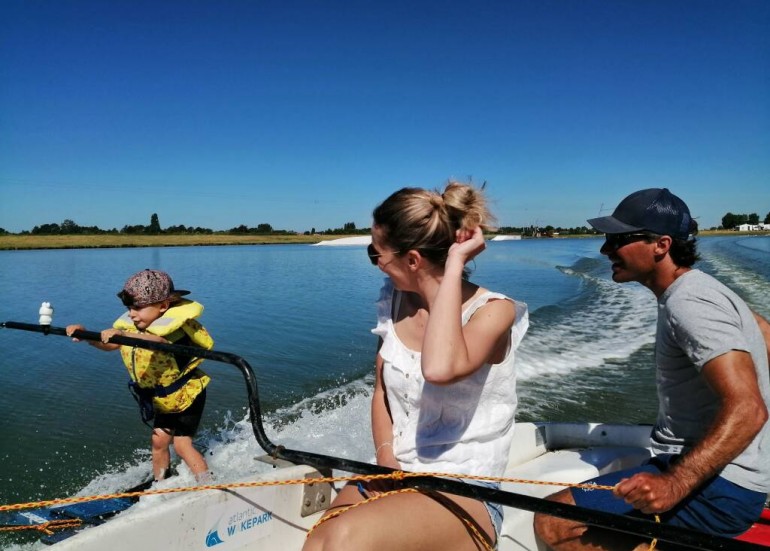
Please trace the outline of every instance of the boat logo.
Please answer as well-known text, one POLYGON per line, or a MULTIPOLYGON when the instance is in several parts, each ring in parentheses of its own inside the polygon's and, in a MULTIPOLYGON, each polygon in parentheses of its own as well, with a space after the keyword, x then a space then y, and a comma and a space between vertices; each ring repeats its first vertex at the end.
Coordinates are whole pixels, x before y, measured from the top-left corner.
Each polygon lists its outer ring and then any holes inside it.
POLYGON ((218 530, 218 522, 208 533, 206 537, 206 547, 212 547, 219 544, 224 543, 224 542, 219 535, 218 530))
MULTIPOLYGON (((228 502, 209 509, 207 516, 209 528, 205 538, 205 547, 210 548, 215 547, 223 551, 240 548, 245 540, 254 541, 269 536, 273 530, 273 512, 262 504, 251 502, 245 504, 239 500, 228 500, 228 502)), ((268 504, 272 507, 273 503, 268 504)))

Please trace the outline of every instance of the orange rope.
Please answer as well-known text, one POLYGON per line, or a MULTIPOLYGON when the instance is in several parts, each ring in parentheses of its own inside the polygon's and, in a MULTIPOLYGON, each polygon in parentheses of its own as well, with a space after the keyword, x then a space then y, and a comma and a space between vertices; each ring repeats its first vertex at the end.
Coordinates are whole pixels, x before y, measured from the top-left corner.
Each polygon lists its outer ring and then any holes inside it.
POLYGON ((60 520, 54 520, 36 525, 28 525, 5 527, 0 527, 0 532, 11 532, 27 530, 38 530, 48 535, 52 535, 54 530, 59 530, 78 527, 82 525, 82 521, 79 519, 64 519, 60 520))
MULTIPOLYGON (((520 484, 547 485, 597 490, 613 490, 613 486, 579 483, 571 483, 522 479, 468 475, 449 475, 445 473, 423 473, 396 471, 380 475, 357 475, 351 476, 292 479, 279 481, 257 481, 170 488, 87 496, 64 498, 5 505, 0 505, 0 512, 15 511, 32 508, 41 508, 82 503, 117 498, 130 498, 142 496, 170 494, 197 491, 216 490, 306 484, 366 481, 387 479, 398 481, 408 478, 426 477, 455 478, 484 481, 503 482, 520 484)), ((51 530, 74 527, 82 524, 78 518, 71 520, 58 520, 36 525, 0 527, 0 532, 27 530, 32 529, 51 534, 51 530)), ((412 487, 400 490, 384 493, 343 508, 321 518, 308 532, 308 537, 318 525, 353 508, 393 494, 418 491, 412 487)), ((492 551, 487 541, 470 522, 464 519, 466 523, 487 548, 492 551)), ((650 551, 654 550, 657 539, 652 540, 650 551)))
POLYGON ((0 512, 21 510, 31 508, 40 508, 81 503, 116 498, 128 498, 151 495, 160 495, 195 491, 216 490, 316 483, 326 483, 383 480, 387 479, 399 481, 408 478, 438 477, 449 478, 460 478, 476 480, 507 482, 525 484, 564 486, 578 488, 612 490, 613 486, 606 486, 590 484, 541 481, 521 479, 464 475, 452 476, 445 473, 422 473, 395 471, 391 473, 378 475, 360 475, 337 477, 325 477, 309 479, 294 479, 279 481, 257 481, 170 488, 118 493, 90 496, 63 498, 7 505, 0 505, 0 512))
MULTIPOLYGON (((658 541, 657 538, 653 538, 650 544, 649 550, 647 551, 654 551, 656 547, 658 541)), ((656 523, 660 523, 660 518, 658 514, 654 515, 654 516, 656 523)))

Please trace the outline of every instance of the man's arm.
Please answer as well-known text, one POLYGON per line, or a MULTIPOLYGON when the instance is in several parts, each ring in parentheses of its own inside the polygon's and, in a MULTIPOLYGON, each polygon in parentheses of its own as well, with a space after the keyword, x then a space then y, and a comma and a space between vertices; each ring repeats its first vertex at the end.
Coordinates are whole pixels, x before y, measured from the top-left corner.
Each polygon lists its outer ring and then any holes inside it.
POLYGON ((702 370, 702 375, 716 395, 720 403, 716 417, 703 439, 699 442, 666 472, 659 475, 640 473, 619 483, 615 490, 616 495, 624 499, 638 509, 647 514, 659 513, 669 510, 704 482, 719 472, 749 445, 768 419, 768 412, 759 390, 756 374, 751 356, 746 352, 733 350, 706 363, 702 370))
POLYGON ((758 324, 765 341, 768 354, 768 362, 770 365, 770 323, 763 317, 757 313, 753 312, 755 318, 758 324))

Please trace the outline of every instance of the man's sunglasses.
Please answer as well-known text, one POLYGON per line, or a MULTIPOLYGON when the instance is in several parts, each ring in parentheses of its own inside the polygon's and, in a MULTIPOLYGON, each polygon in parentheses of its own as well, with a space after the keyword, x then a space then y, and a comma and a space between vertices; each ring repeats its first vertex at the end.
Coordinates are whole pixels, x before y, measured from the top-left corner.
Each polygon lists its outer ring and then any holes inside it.
POLYGON ((604 248, 615 250, 634 242, 646 239, 650 239, 655 237, 648 233, 625 233, 621 234, 606 234, 605 239, 604 248))

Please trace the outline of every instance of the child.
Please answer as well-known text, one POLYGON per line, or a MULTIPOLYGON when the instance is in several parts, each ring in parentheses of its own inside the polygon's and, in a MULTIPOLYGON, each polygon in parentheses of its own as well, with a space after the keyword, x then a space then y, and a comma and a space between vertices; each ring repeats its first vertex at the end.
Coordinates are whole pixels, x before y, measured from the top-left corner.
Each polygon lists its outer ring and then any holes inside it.
MULTIPOLYGON (((92 346, 107 351, 119 350, 131 378, 129 387, 140 406, 144 423, 154 419, 151 441, 153 473, 156 481, 164 479, 170 474, 170 455, 169 448, 172 443, 178 456, 182 458, 198 482, 207 482, 211 479, 206 461, 193 445, 192 439, 197 430, 205 404, 206 389, 211 378, 198 368, 203 359, 180 354, 173 354, 117 344, 109 342, 114 335, 119 335, 156 342, 193 346, 209 349, 213 348, 213 340, 203 326, 195 319, 203 312, 203 306, 197 302, 180 298, 190 291, 175 289, 171 278, 165 272, 146 269, 131 276, 117 295, 128 309, 110 328, 101 331, 101 342, 88 341, 92 346)), ((66 332, 70 337, 75 330, 86 330, 82 325, 74 324, 66 327, 66 332)))

